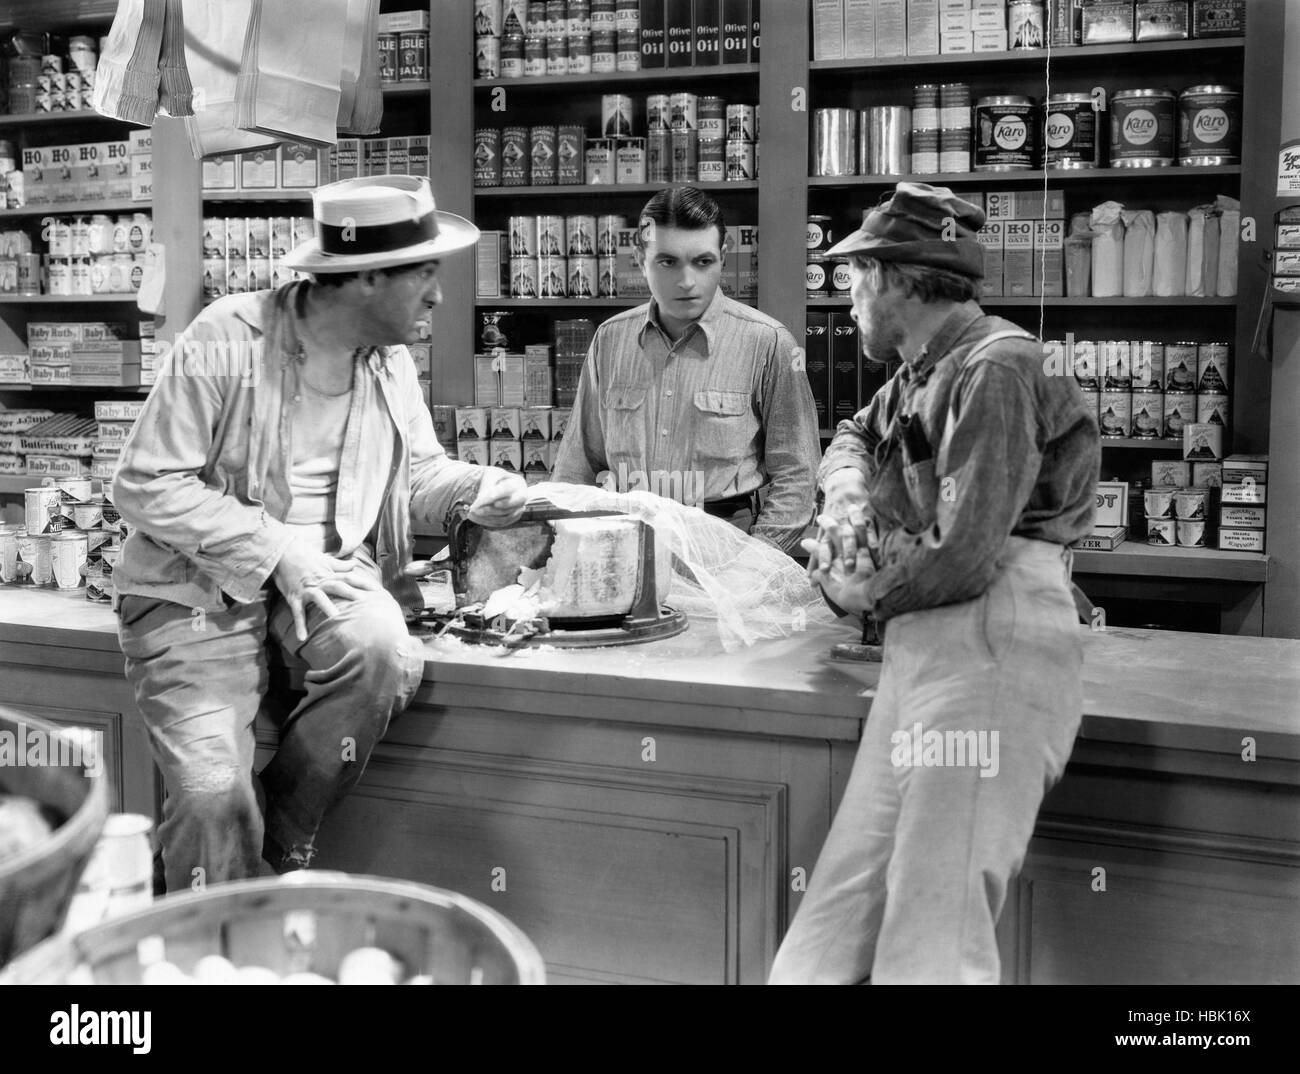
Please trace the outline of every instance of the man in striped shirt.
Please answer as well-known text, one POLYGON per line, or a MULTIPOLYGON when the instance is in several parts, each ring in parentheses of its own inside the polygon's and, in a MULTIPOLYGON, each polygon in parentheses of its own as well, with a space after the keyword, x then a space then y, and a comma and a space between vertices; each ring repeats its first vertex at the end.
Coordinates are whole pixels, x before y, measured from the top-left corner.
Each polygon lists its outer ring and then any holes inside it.
POLYGON ((555 481, 612 486, 621 492, 644 489, 698 506, 791 553, 813 515, 816 471, 820 455, 815 405, 804 369, 803 355, 789 331, 774 319, 721 293, 719 286, 726 250, 726 233, 721 210, 714 200, 692 186, 662 190, 647 203, 639 219, 636 256, 653 296, 650 302, 611 317, 598 328, 581 375, 575 406, 552 474, 555 481))

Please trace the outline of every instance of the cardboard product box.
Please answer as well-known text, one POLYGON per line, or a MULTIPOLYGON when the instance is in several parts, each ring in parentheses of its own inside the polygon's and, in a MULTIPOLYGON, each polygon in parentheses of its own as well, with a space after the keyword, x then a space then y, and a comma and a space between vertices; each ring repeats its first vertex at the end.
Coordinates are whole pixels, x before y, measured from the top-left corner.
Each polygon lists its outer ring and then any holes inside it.
POLYGON ((1064 190, 1058 188, 1045 191, 1041 189, 1030 191, 1017 191, 1012 194, 1012 217, 1017 219, 1050 220, 1065 220, 1065 199, 1064 190))
POLYGON ((272 146, 243 151, 239 155, 240 190, 269 190, 276 189, 280 179, 280 146, 272 146))
POLYGON ((1267 510, 1264 506, 1225 504, 1220 503, 1219 525, 1223 527, 1246 529, 1256 529, 1263 530, 1266 526, 1266 518, 1267 510))
POLYGON ((721 0, 692 0, 692 44, 694 65, 700 67, 710 67, 719 65, 721 54, 721 0))
POLYGON ((29 322, 26 331, 27 340, 29 344, 61 343, 68 344, 81 341, 81 324, 77 322, 29 322))
POLYGON ((751 19, 751 0, 721 0, 721 52, 720 59, 722 64, 742 64, 750 62, 752 24, 751 19))
POLYGON ((91 460, 90 456, 79 457, 75 456, 51 456, 28 454, 26 458, 26 472, 29 477, 82 478, 90 477, 91 460))
POLYGON ((1183 427, 1183 450, 1184 458, 1190 461, 1201 460, 1219 460, 1223 458, 1223 427, 1217 424, 1207 423, 1189 423, 1183 427))
POLYGON ((455 448, 457 427, 456 422, 456 407, 447 405, 436 404, 431 407, 431 416, 436 437, 445 450, 455 448))
POLYGON ((1277 224, 1275 232, 1275 246, 1284 249, 1300 249, 1300 222, 1290 221, 1284 221, 1277 224))
POLYGON ((94 447, 92 457, 98 459, 106 458, 115 460, 121 457, 123 443, 119 441, 97 441, 94 447))
POLYGON ((520 407, 502 407, 490 407, 489 418, 489 439, 495 440, 503 439, 516 441, 520 439, 521 431, 521 420, 520 407))
POLYGON ((964 29, 974 32, 1003 32, 1007 32, 1006 13, 1005 8, 991 7, 977 7, 969 10, 964 29))
POLYGON ((819 429, 832 428, 831 403, 830 338, 830 313, 819 310, 809 310, 806 321, 805 368, 809 381, 817 411, 819 429))
POLYGON ((484 439, 458 439, 456 446, 458 460, 475 465, 484 466, 489 465, 490 457, 489 450, 490 442, 484 439))
POLYGON ((843 20, 844 24, 844 59, 874 58, 876 54, 876 0, 844 0, 843 20))
POLYGON ((98 479, 106 483, 110 483, 115 475, 119 459, 102 459, 92 459, 90 476, 94 479, 98 479))
POLYGON ((473 407, 456 407, 454 419, 455 423, 455 438, 459 441, 471 440, 484 441, 488 440, 489 422, 489 408, 480 406, 473 407))
POLYGON ((24 147, 21 151, 21 167, 18 173, 22 178, 23 203, 27 206, 37 206, 51 203, 53 194, 54 180, 49 159, 48 147, 24 147))
POLYGON ((984 52, 1003 52, 1008 51, 1008 35, 1006 29, 1000 30, 976 30, 972 32, 973 46, 973 51, 977 53, 984 52))
POLYGON ((901 57, 907 55, 908 41, 908 12, 906 0, 877 0, 875 8, 875 58, 901 57))
POLYGON ((531 441, 525 440, 520 445, 522 457, 522 466, 524 474, 529 477, 536 475, 543 478, 551 473, 551 445, 549 441, 531 441))
POLYGON ((0 475, 11 476, 23 476, 26 472, 26 462, 25 457, 16 454, 0 453, 0 475))
POLYGON ((1029 220, 1006 220, 1004 224, 1004 254, 1003 259, 1004 295, 1014 297, 1027 297, 1033 295, 1034 222, 1029 220))
POLYGON ((153 128, 134 128, 128 131, 126 140, 130 156, 151 155, 153 151, 153 128))
POLYGON ((430 177, 429 161, 430 157, 430 136, 425 135, 410 136, 408 140, 408 175, 430 177))
POLYGON ((570 407, 557 407, 551 412, 551 436, 552 442, 557 442, 563 439, 572 411, 570 407))
POLYGON ((1148 2, 1138 1, 1135 6, 1135 19, 1136 25, 1135 38, 1138 42, 1187 39, 1190 34, 1189 8, 1186 0, 1155 0, 1148 2))
MULTIPOLYGON (((362 175, 367 176, 386 174, 388 169, 388 138, 371 138, 363 140, 362 147, 362 175)), ((409 162, 409 145, 408 147, 408 164, 409 162)))
POLYGON ((1110 527, 1129 526, 1128 508, 1128 482, 1112 481, 1098 481, 1096 488, 1096 510, 1094 524, 1094 529, 1101 529, 1110 527))
POLYGON ((505 296, 507 289, 504 282, 508 277, 509 260, 508 255, 508 234, 504 231, 483 231, 476 247, 476 295, 480 298, 497 298, 505 296))
POLYGON ((28 357, 31 366, 50 365, 70 365, 72 353, 72 344, 64 342, 56 343, 37 343, 29 345, 28 357))
POLYGON ((1269 459, 1268 455, 1252 454, 1231 454, 1222 461, 1222 476, 1224 485, 1233 484, 1253 483, 1262 485, 1267 483, 1269 459))
POLYGON ((1218 549, 1225 551, 1241 551, 1263 553, 1266 548, 1266 531, 1262 529, 1239 529, 1220 525, 1218 533, 1218 549))
POLYGON ((665 66, 671 68, 694 66, 693 31, 693 17, 692 0, 663 0, 663 13, 665 66))
POLYGON ((813 0, 813 60, 836 60, 845 58, 845 17, 844 0, 813 0))
POLYGON ((1122 0, 1115 2, 1108 0, 1084 0, 1082 11, 1082 40, 1084 44, 1104 44, 1134 41, 1135 33, 1135 13, 1133 0, 1122 0))
MULTIPOLYGON (((498 352, 490 354, 475 354, 474 359, 474 402, 477 407, 492 407, 500 404, 500 365, 498 352)), ((481 438, 487 439, 486 431, 481 438)), ((458 432, 458 436, 467 434, 458 432)))
POLYGON ((429 11, 425 9, 415 9, 406 11, 379 13, 378 17, 377 32, 382 33, 395 33, 405 31, 430 30, 429 11))
POLYGON ((353 137, 339 138, 336 144, 334 158, 337 172, 334 178, 340 180, 359 177, 363 174, 362 170, 361 153, 362 139, 353 137))
POLYGON ((1017 219, 1014 191, 985 191, 984 196, 984 210, 988 221, 1017 219))
POLYGON ((1081 538, 1075 547, 1082 550, 1099 551, 1113 551, 1126 541, 1128 536, 1128 526, 1108 526, 1106 527, 1096 527, 1088 534, 1081 538))
POLYGON ((94 406, 94 416, 97 422, 133 422, 139 417, 143 410, 145 404, 143 400, 130 400, 124 401, 111 400, 107 401, 95 401, 94 406))
POLYGON ((740 299, 757 297, 758 287, 759 236, 757 225, 741 225, 737 229, 737 284, 736 295, 740 299))
POLYGON ((97 438, 100 443, 116 443, 120 444, 125 442, 134 426, 134 421, 98 421, 97 426, 97 438))
POLYGON ((31 383, 33 388, 55 387, 67 387, 72 385, 70 363, 64 364, 50 364, 42 365, 32 364, 30 371, 31 383))
POLYGON ((939 23, 938 0, 907 0, 906 9, 906 33, 907 55, 912 56, 935 55, 939 53, 939 23))
POLYGON ((1247 0, 1191 0, 1191 13, 1192 35, 1197 38, 1234 36, 1241 36, 1245 35, 1247 0))
POLYGON ((551 426, 552 408, 545 406, 534 406, 530 405, 521 411, 521 439, 526 442, 535 441, 549 441, 551 437, 551 426))
POLYGON ((616 287, 619 298, 650 298, 648 282, 635 261, 635 248, 636 228, 618 229, 615 262, 616 287))
POLYGON ((984 273, 981 294, 985 296, 1000 297, 1004 295, 1004 277, 1003 273, 1004 255, 1004 240, 1005 220, 988 220, 976 235, 977 240, 983 248, 984 256, 984 273))
POLYGON ((969 33, 973 28, 970 8, 963 7, 949 7, 941 4, 939 12, 939 29, 941 40, 944 34, 957 33, 969 33))
POLYGON ((1064 294, 1063 279, 1064 275, 1063 244, 1065 224, 1063 220, 1034 220, 1033 281, 1033 294, 1058 298, 1064 294))
POLYGON ((1156 488, 1169 488, 1192 487, 1192 463, 1182 460, 1154 460, 1151 464, 1151 487, 1156 488))
POLYGON ((417 371, 418 377, 422 379, 430 379, 432 371, 432 346, 428 343, 414 343, 406 345, 417 371))
POLYGON ((238 154, 219 154, 202 158, 202 190, 209 191, 238 190, 239 185, 238 154))
POLYGON ((861 399, 859 375, 862 362, 857 327, 849 313, 835 311, 830 314, 829 324, 831 381, 830 404, 831 425, 853 418, 861 408, 861 399))
POLYGON ((517 473, 522 472, 523 464, 523 454, 521 444, 516 440, 492 440, 489 446, 489 455, 490 465, 517 473))
POLYGON ((280 165, 279 186, 285 189, 314 189, 322 183, 319 147, 313 144, 301 142, 287 142, 280 145, 279 160, 280 165))
POLYGON ((410 141, 409 137, 389 137, 387 141, 388 174, 399 175, 409 175, 409 159, 410 141))
POLYGON ((0 384, 15 385, 30 385, 30 363, 28 353, 16 353, 14 354, 0 354, 0 384))
POLYGON ((527 345, 525 350, 523 370, 523 396, 522 405, 530 407, 549 406, 553 403, 554 386, 552 372, 552 363, 549 344, 527 345))
POLYGON ((944 32, 940 36, 940 54, 964 54, 973 52, 973 37, 969 31, 944 32))
POLYGON ((1229 483, 1225 481, 1220 491, 1220 504, 1249 505, 1267 505, 1267 488, 1266 484, 1246 483, 1229 483))
POLYGON ((525 356, 521 354, 504 354, 498 356, 499 382, 500 388, 499 405, 507 407, 522 407, 525 402, 524 386, 525 378, 525 356))
POLYGON ((1204 461, 1196 461, 1191 463, 1192 469, 1191 486, 1199 488, 1221 488, 1223 482, 1222 477, 1222 463, 1217 461, 1208 462, 1204 461))

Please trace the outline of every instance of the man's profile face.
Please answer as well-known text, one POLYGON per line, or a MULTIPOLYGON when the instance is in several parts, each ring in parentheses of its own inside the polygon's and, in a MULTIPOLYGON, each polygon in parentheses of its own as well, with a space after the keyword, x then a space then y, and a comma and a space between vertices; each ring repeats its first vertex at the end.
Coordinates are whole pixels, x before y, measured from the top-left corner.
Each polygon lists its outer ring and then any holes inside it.
POLYGON ((642 230, 642 247, 637 250, 637 261, 644 274, 665 326, 671 329, 680 329, 699 319, 712 303, 720 283, 725 247, 717 227, 690 229, 663 226, 647 221, 642 230))
POLYGON ((404 268, 390 274, 378 272, 371 277, 373 284, 367 305, 367 314, 372 327, 373 343, 380 345, 408 344, 418 342, 421 337, 418 323, 425 318, 426 307, 440 303, 442 295, 439 283, 436 278, 439 262, 432 260, 404 268))
POLYGON ((863 353, 874 361, 884 362, 896 360, 904 335, 900 321, 899 303, 902 297, 900 292, 887 287, 879 263, 850 258, 851 292, 853 304, 852 316, 857 324, 863 353))

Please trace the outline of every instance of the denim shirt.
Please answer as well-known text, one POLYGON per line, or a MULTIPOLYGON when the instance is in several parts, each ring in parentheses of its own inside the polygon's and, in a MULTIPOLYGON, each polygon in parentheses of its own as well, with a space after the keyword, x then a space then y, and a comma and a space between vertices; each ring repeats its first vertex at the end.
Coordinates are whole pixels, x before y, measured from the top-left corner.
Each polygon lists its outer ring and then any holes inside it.
POLYGON ((657 475, 673 475, 706 502, 762 490, 762 506, 751 533, 792 552, 812 517, 815 498, 815 476, 820 450, 815 404, 799 350, 788 330, 775 319, 717 292, 706 312, 674 342, 662 328, 654 301, 611 317, 598 328, 582 371, 576 401, 553 471, 555 481, 590 485, 600 472, 648 474, 650 491, 659 491, 657 475))
MULTIPOLYGON (((117 598, 133 593, 213 611, 224 607, 223 594, 240 604, 256 601, 294 535, 284 521, 291 502, 292 417, 299 373, 295 309, 306 283, 292 283, 276 290, 225 297, 206 308, 176 340, 124 447, 112 489, 112 500, 131 529, 114 575, 117 598)), ((348 556, 373 536, 384 585, 409 612, 422 606, 417 584, 400 573, 413 554, 412 519, 441 522, 455 502, 474 499, 484 469, 449 459, 437 441, 409 351, 398 346, 373 348, 355 361, 353 391, 340 466, 335 520, 342 543, 338 556, 348 556)))
POLYGON ((878 533, 877 570, 866 588, 872 614, 882 621, 900 613, 973 599, 988 589, 1009 535, 1070 546, 1088 533, 1093 524, 1100 455, 1099 425, 1072 377, 1046 373, 1041 343, 1004 319, 984 315, 975 301, 958 305, 913 363, 905 363, 855 418, 841 422, 820 466, 819 482, 845 466, 859 470, 867 480, 870 515, 878 533), (1014 330, 1020 338, 999 340, 979 350, 979 344, 996 331, 1014 330))

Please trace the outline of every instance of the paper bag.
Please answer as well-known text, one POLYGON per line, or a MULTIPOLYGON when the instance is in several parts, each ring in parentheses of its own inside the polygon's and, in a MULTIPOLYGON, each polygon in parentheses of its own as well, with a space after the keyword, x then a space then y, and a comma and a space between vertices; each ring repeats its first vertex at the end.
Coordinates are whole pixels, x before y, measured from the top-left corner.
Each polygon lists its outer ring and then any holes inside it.
POLYGON ((1217 261, 1217 296, 1232 297, 1237 294, 1238 282, 1238 250, 1241 227, 1240 203, 1234 198, 1221 195, 1216 198, 1216 207, 1220 210, 1219 225, 1219 255, 1217 261))
POLYGON ((1128 297, 1147 297, 1151 295, 1154 264, 1155 216, 1150 210, 1128 211, 1121 214, 1124 226, 1123 296, 1128 297))
POLYGON ((1212 206, 1199 206, 1189 211, 1186 291, 1187 296, 1201 297, 1214 296, 1217 291, 1217 275, 1219 251, 1219 221, 1212 206))
POLYGON ((278 140, 268 135, 240 130, 235 123, 236 82, 253 0, 223 0, 219 5, 202 0, 183 0, 183 15, 187 32, 186 62, 194 89, 194 115, 184 120, 192 154, 197 158, 272 145, 278 140))
POLYGON ((1092 294, 1096 297, 1114 297, 1122 295, 1124 270, 1124 225, 1121 217, 1122 205, 1113 201, 1107 201, 1095 207, 1090 214, 1090 228, 1093 233, 1091 266, 1092 294))
POLYGON ((96 70, 93 104, 96 113, 150 127, 157 112, 159 81, 159 60, 166 17, 166 0, 119 0, 118 7, 96 70))
POLYGON ((1187 271, 1188 219, 1184 212, 1160 212, 1156 218, 1155 250, 1153 276, 1153 294, 1162 297, 1182 296, 1185 292, 1187 271))

